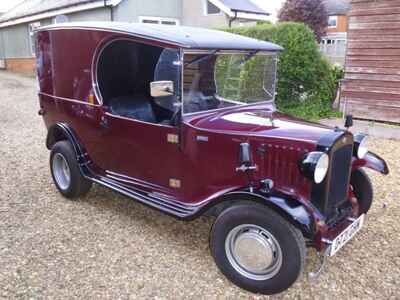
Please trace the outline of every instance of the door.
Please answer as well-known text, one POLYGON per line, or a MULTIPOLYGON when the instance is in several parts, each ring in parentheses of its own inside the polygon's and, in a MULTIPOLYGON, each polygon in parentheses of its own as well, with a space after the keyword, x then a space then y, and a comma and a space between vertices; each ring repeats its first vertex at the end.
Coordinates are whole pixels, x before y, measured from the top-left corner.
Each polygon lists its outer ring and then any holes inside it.
POLYGON ((116 115, 106 111, 102 118, 102 145, 105 145, 109 152, 107 155, 106 175, 112 179, 119 180, 136 188, 142 189, 146 191, 155 191, 175 197, 179 197, 180 179, 180 162, 181 154, 178 143, 178 128, 171 126, 145 122, 116 115))

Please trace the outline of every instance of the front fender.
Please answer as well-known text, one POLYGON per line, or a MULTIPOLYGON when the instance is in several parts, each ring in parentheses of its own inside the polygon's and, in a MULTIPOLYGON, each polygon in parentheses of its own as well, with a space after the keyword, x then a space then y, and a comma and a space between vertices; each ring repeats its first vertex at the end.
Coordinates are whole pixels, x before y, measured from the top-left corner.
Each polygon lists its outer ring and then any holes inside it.
POLYGON ((284 212, 287 216, 291 218, 290 222, 291 221, 300 225, 301 230, 306 236, 311 237, 314 231, 314 224, 313 219, 302 204, 295 200, 283 197, 270 195, 268 196, 260 192, 256 192, 256 194, 264 199, 267 203, 267 205, 272 205, 277 207, 284 212))
POLYGON ((360 168, 363 167, 369 168, 376 171, 382 173, 380 174, 388 175, 389 173, 389 169, 385 160, 380 157, 372 152, 368 152, 364 158, 362 159, 358 159, 353 162, 353 166, 352 169, 355 170, 360 168))
POLYGON ((206 205, 202 210, 222 204, 224 208, 231 205, 239 200, 246 200, 263 204, 274 210, 296 227, 302 231, 303 235, 309 238, 312 238, 314 234, 314 222, 313 218, 302 204, 296 200, 280 195, 268 195, 258 190, 252 192, 242 190, 244 191, 237 191, 228 193, 206 205))

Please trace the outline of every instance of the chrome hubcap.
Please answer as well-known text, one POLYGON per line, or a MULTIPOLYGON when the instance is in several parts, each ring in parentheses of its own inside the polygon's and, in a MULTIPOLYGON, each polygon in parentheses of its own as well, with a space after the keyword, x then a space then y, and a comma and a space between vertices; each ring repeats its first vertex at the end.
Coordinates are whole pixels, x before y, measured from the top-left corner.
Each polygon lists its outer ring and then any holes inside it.
POLYGON ((71 176, 70 169, 66 160, 64 156, 60 153, 56 153, 53 158, 52 165, 53 172, 56 182, 61 189, 66 190, 70 185, 71 180, 71 176))
POLYGON ((229 232, 225 241, 225 249, 228 260, 236 271, 246 277, 255 280, 266 280, 271 278, 278 273, 282 265, 282 251, 278 242, 272 234, 260 226, 249 224, 244 224, 236 227, 229 232))

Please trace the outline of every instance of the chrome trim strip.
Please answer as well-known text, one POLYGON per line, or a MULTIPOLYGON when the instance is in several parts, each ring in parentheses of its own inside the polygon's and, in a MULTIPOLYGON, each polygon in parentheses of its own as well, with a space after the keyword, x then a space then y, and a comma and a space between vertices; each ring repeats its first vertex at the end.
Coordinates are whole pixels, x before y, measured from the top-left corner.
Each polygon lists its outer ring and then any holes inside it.
POLYGON ((120 177, 125 178, 133 182, 136 182, 150 186, 155 187, 159 189, 165 189, 165 188, 159 185, 158 185, 138 179, 122 174, 107 170, 105 172, 108 174, 115 176, 119 176, 120 177))
MULTIPOLYGON (((184 203, 177 200, 168 199, 164 199, 157 197, 153 197, 149 196, 151 193, 145 191, 142 193, 146 193, 147 195, 148 196, 142 195, 139 196, 150 199, 155 199, 159 201, 161 200, 163 201, 167 201, 166 205, 168 205, 172 204, 176 206, 180 207, 184 209, 191 210, 195 210, 198 208, 202 207, 202 203, 199 203, 195 205, 191 204, 192 205, 184 203)), ((102 177, 103 179, 103 181, 109 182, 117 186, 121 186, 122 185, 117 182, 114 181, 116 180, 105 178, 107 177, 102 177)), ((123 187, 131 191, 133 192, 131 193, 138 193, 134 191, 127 187, 123 187)))
POLYGON ((106 112, 105 115, 107 115, 111 117, 113 117, 124 120, 138 122, 143 124, 147 124, 149 125, 163 127, 167 128, 171 128, 173 129, 177 127, 162 124, 158 123, 152 123, 143 121, 136 119, 134 119, 126 117, 113 114, 109 112, 106 112))
POLYGON ((99 107, 101 106, 97 104, 95 104, 90 103, 80 100, 78 100, 69 98, 61 97, 49 94, 42 92, 40 92, 37 94, 60 100, 63 100, 76 103, 90 106, 99 107))
MULTIPOLYGON (((119 177, 111 175, 107 175, 107 178, 113 179, 117 181, 119 181, 136 185, 146 188, 152 189, 157 188, 159 190, 166 190, 161 187, 156 187, 139 182, 134 181, 132 180, 119 178, 119 177)), ((147 190, 146 192, 148 192, 147 190)))
POLYGON ((176 198, 169 195, 158 192, 152 192, 148 194, 151 197, 159 198, 164 200, 171 201, 171 200, 173 201, 177 201, 176 198))
POLYGON ((116 183, 111 180, 89 177, 89 179, 95 182, 110 188, 127 196, 135 199, 148 205, 161 210, 182 218, 191 216, 195 214, 201 207, 187 207, 185 204, 170 200, 166 201, 159 198, 151 197, 146 196, 134 191, 127 188, 116 183))

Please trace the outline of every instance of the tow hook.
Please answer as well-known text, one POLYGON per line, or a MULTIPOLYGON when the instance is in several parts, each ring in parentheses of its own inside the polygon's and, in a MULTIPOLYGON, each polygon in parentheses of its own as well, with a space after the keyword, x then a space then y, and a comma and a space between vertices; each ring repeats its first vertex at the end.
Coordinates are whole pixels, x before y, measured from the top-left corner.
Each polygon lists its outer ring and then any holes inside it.
POLYGON ((328 244, 328 247, 322 252, 317 252, 318 260, 319 258, 319 265, 315 272, 311 272, 308 274, 308 278, 311 282, 315 282, 323 271, 326 264, 327 259, 329 255, 328 255, 331 249, 331 247, 332 241, 327 240, 323 239, 323 243, 324 242, 328 244))

